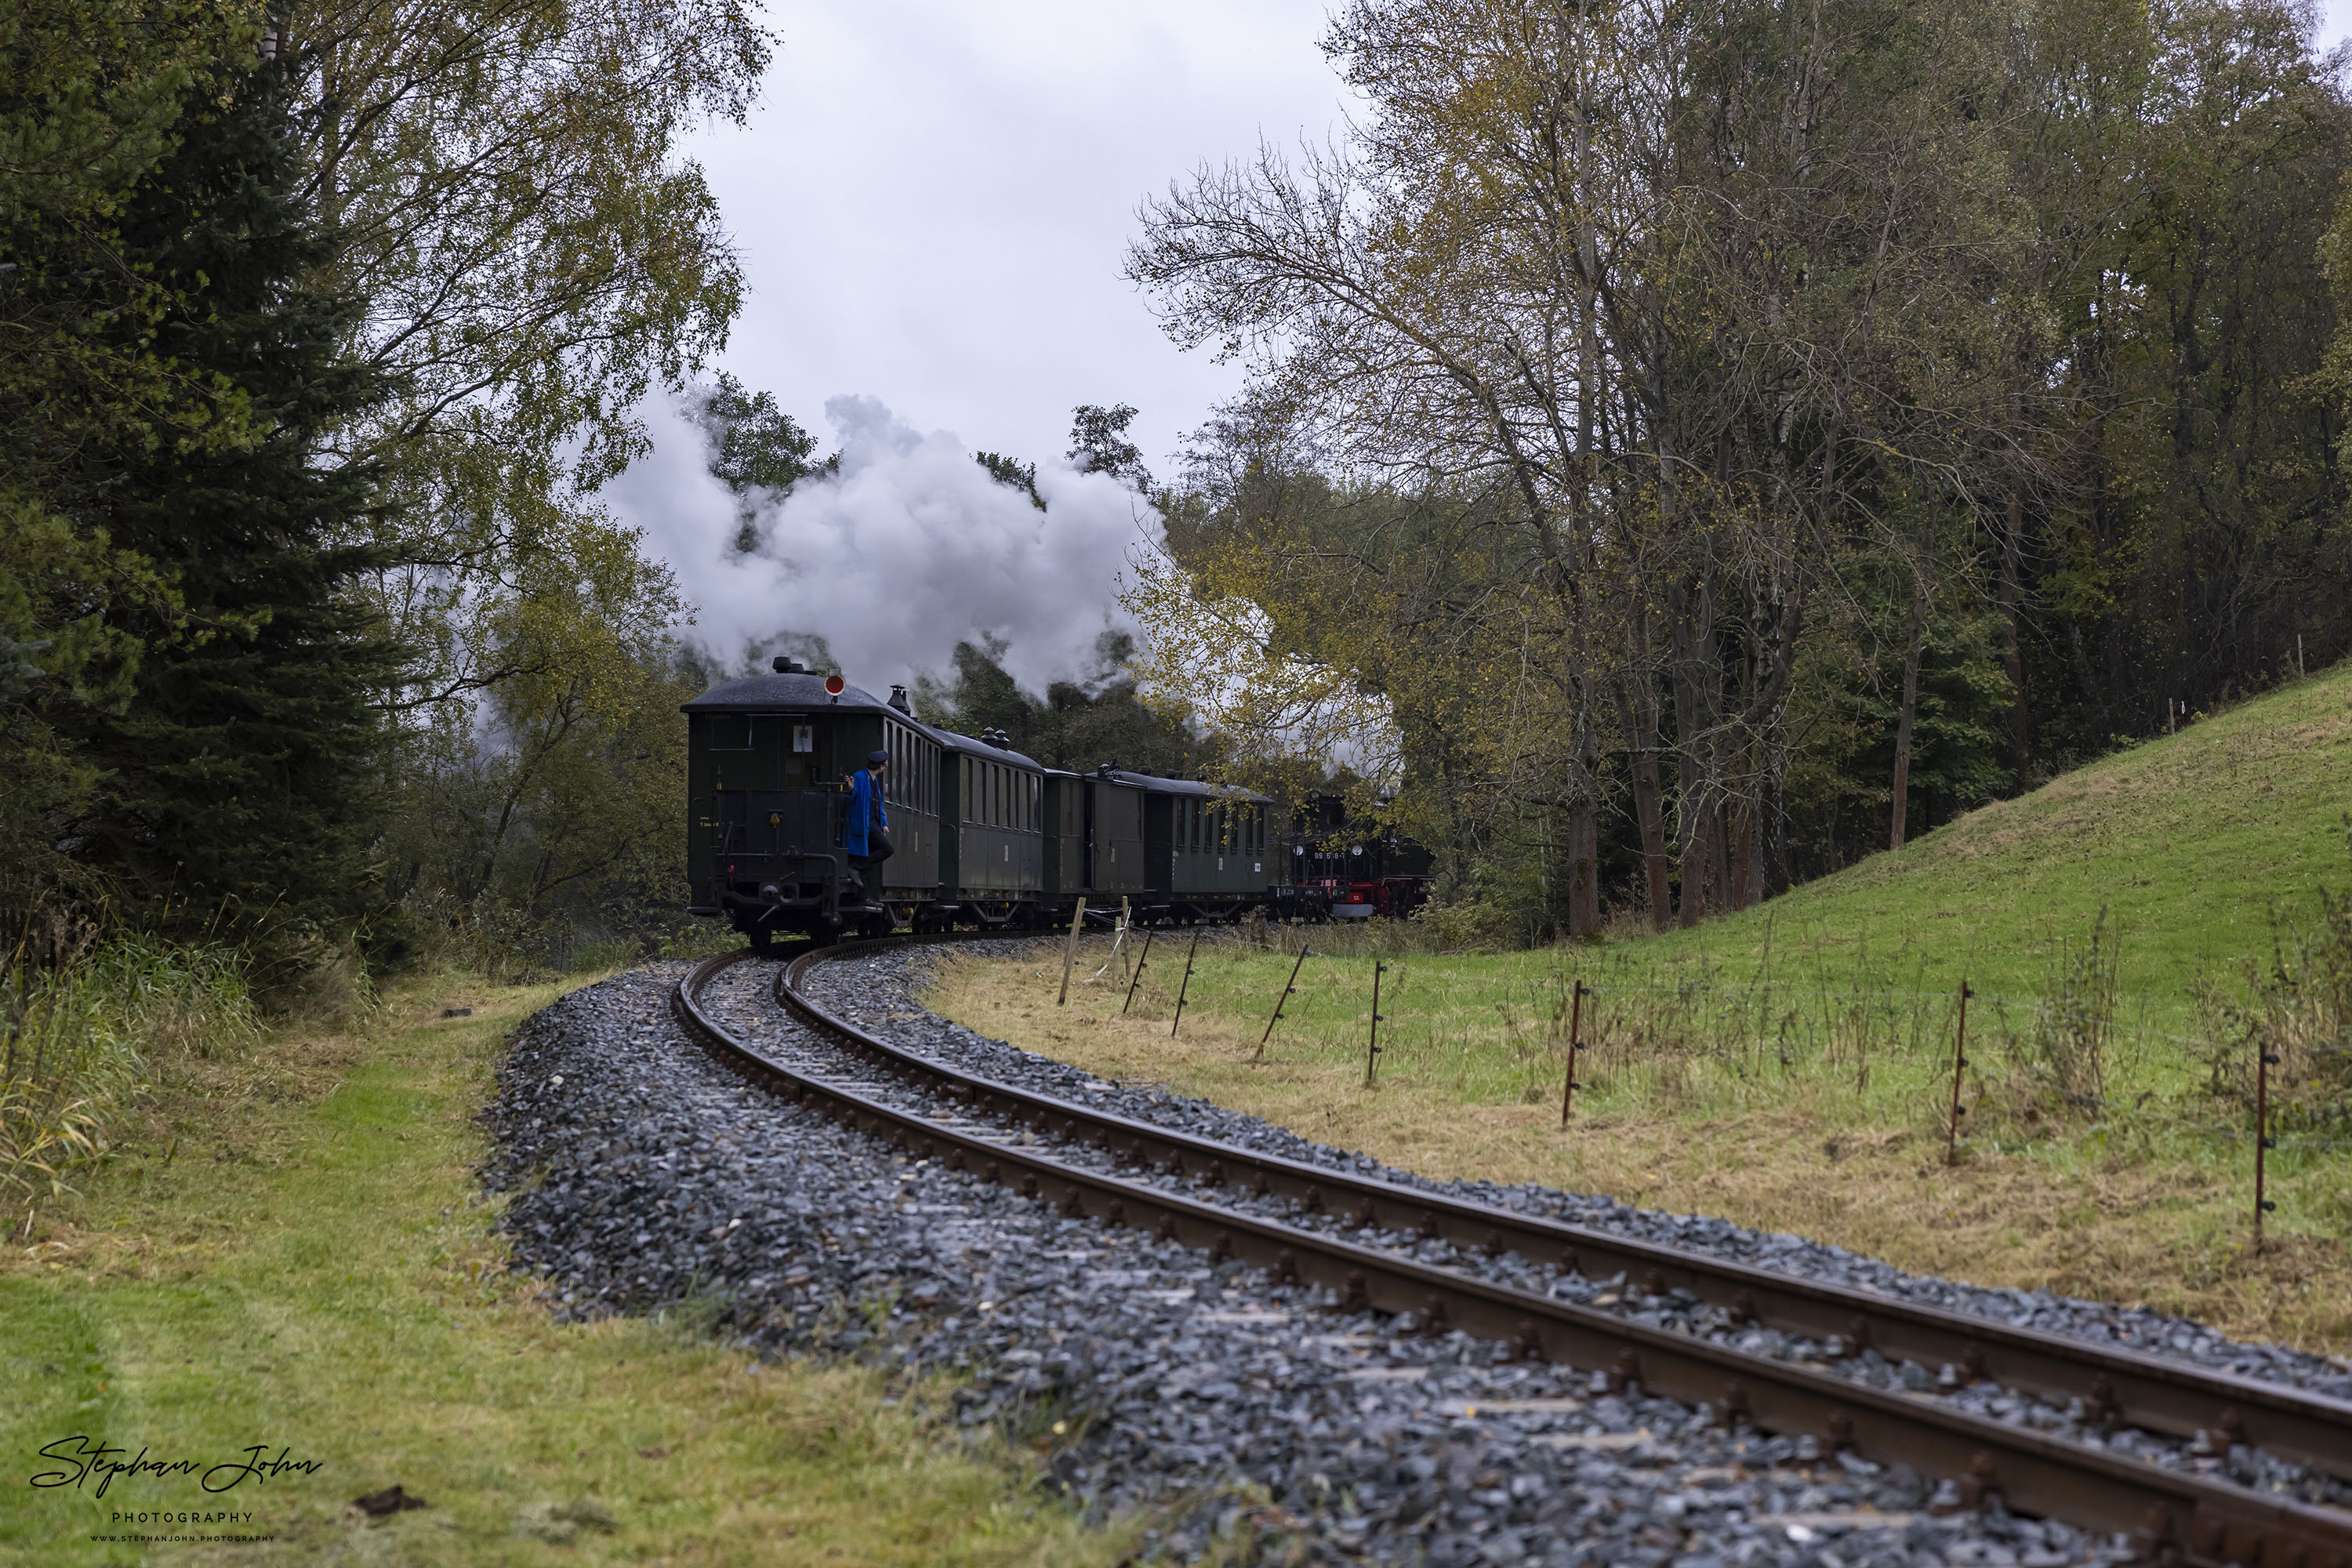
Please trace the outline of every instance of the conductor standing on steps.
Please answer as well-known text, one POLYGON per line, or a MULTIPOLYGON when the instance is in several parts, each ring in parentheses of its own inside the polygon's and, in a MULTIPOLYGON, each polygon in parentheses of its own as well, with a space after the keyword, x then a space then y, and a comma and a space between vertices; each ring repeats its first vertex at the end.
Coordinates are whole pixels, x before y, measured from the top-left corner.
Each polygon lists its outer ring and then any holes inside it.
POLYGON ((888 826, 881 781, 890 757, 886 749, 870 752, 865 769, 849 776, 847 782, 852 796, 842 844, 859 883, 858 903, 870 907, 880 906, 879 866, 895 851, 887 831, 888 826))

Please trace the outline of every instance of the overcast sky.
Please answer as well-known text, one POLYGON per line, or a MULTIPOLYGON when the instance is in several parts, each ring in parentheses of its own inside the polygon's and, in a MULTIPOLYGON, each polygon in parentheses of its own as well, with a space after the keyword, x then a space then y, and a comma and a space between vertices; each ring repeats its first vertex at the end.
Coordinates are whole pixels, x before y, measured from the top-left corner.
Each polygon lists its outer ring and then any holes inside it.
POLYGON ((1249 153, 1259 138, 1325 137, 1341 124, 1341 89, 1318 47, 1326 8, 1321 0, 772 0, 767 15, 780 38, 761 105, 747 130, 716 132, 698 143, 752 288, 725 364, 829 439, 821 409, 836 394, 873 395, 917 426, 950 428, 971 447, 1051 463, 1062 456, 1074 405, 1126 401, 1143 411, 1136 431, 1154 468, 1235 378, 1201 354, 1178 354, 1118 271, 1139 198, 1199 163, 1249 153))
MULTIPOLYGON (((1074 404, 1130 402, 1142 411, 1133 434, 1156 471, 1238 379, 1233 369, 1172 348, 1119 269, 1139 200, 1198 165, 1251 154, 1262 136, 1288 145, 1340 132, 1345 94, 1319 48, 1327 0, 770 0, 778 47, 761 104, 745 129, 719 128, 694 141, 740 249, 751 289, 722 363, 752 387, 770 391, 832 451, 850 433, 825 416, 829 399, 863 398, 869 429, 884 419, 1050 468, 1062 458, 1074 404)), ((737 608, 704 624, 736 643, 786 630, 830 637, 896 622, 908 668, 939 668, 952 639, 988 628, 1032 646, 1074 647, 1087 626, 1099 630, 1111 584, 1091 603, 1039 607, 1073 626, 903 622, 898 601, 850 595, 804 575, 781 626, 763 625, 773 593, 720 595, 737 608)), ((723 496, 695 493, 692 454, 668 451, 613 498, 693 584, 730 563, 688 561, 732 537, 723 496)), ((918 548, 898 517, 803 528, 788 512, 770 532, 784 550, 805 533, 850 548, 867 531, 918 548)), ((2329 0, 2320 34, 2331 45, 2352 27, 2352 0, 2329 0)), ((923 528, 953 529, 960 506, 932 495, 923 528)), ((693 442, 688 427, 656 417, 664 446, 693 442)), ((931 493, 906 484, 877 494, 931 493)))

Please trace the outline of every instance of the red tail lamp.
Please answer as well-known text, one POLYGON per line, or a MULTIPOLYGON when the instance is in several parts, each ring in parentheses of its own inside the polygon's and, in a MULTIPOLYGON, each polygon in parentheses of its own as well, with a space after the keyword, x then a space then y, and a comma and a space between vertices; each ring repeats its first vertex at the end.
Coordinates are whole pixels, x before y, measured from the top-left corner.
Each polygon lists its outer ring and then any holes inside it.
POLYGON ((840 674, 834 674, 826 677, 824 682, 824 689, 830 695, 838 697, 845 689, 845 682, 840 674))

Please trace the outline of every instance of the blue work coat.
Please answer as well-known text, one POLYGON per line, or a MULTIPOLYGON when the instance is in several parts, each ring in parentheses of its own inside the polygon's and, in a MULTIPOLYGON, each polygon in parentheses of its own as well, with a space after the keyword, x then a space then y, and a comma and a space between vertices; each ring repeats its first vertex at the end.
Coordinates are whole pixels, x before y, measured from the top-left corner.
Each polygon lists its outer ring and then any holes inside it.
POLYGON ((841 846, 851 855, 862 857, 870 854, 869 840, 870 828, 888 828, 886 806, 875 775, 870 770, 861 769, 853 775, 851 804, 841 846))

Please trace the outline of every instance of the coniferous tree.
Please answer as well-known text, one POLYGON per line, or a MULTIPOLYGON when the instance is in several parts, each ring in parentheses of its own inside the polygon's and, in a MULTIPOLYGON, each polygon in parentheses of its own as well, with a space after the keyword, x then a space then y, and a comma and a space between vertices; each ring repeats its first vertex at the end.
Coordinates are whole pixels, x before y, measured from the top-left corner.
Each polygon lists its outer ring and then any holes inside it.
POLYGON ((150 922, 251 942, 272 963, 297 963, 313 935, 335 931, 361 914, 378 793, 367 776, 379 730, 368 693, 387 684, 393 652, 348 586, 374 558, 358 526, 377 504, 376 476, 367 466, 334 461, 326 444, 379 390, 341 349, 355 305, 330 286, 331 237, 296 198, 279 71, 268 65, 226 75, 215 92, 190 97, 172 151, 130 196, 115 233, 123 263, 157 285, 166 304, 145 330, 182 379, 206 393, 147 449, 86 448, 77 522, 149 561, 174 592, 170 614, 127 612, 127 628, 144 647, 125 703, 69 708, 59 721, 101 781, 74 832, 76 856, 110 874, 130 911, 150 922), (237 439, 206 440, 205 424, 233 421, 237 439))

